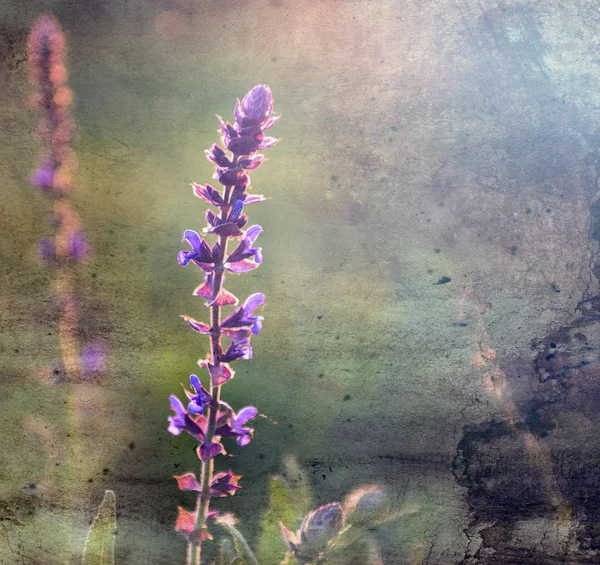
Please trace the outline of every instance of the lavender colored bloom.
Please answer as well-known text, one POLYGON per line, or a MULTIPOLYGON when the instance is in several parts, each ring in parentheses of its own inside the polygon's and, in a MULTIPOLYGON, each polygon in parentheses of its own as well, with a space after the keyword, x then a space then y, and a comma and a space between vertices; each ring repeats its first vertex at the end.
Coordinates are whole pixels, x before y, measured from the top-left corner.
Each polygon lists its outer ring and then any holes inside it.
POLYGON ((231 344, 225 353, 219 356, 219 360, 222 362, 226 362, 228 363, 241 358, 247 360, 252 359, 252 348, 248 339, 235 342, 231 344))
POLYGON ((241 488, 237 483, 242 476, 236 475, 231 471, 218 473, 213 478, 210 488, 210 492, 211 496, 222 497, 231 496, 235 494, 235 492, 241 488))
POLYGON ((181 401, 174 395, 169 396, 171 408, 175 413, 175 416, 168 416, 169 425, 168 430, 173 435, 180 435, 182 431, 185 431, 197 439, 203 440, 205 436, 205 431, 207 423, 203 416, 199 416, 194 419, 190 417, 181 401))
POLYGON ((169 400, 170 398, 171 409, 175 412, 175 416, 168 416, 169 426, 168 431, 175 436, 180 435, 182 431, 187 431, 187 427, 186 418, 187 414, 183 404, 181 402, 176 396, 170 395, 169 400))
POLYGON ((190 376, 190 385, 193 392, 190 392, 184 389, 187 397, 190 401, 188 405, 188 412, 197 415, 203 414, 205 405, 212 401, 212 397, 202 385, 198 377, 194 374, 190 376))
POLYGON ((269 120, 274 108, 274 102, 271 90, 267 85, 260 84, 256 86, 243 98, 241 104, 238 98, 234 113, 235 113, 236 123, 239 127, 265 124, 269 120))
POLYGON ((217 434, 222 437, 235 437, 238 445, 243 446, 247 445, 251 440, 254 429, 249 427, 244 427, 244 424, 253 419, 257 416, 258 411, 255 407, 249 406, 243 408, 236 414, 231 407, 224 402, 220 403, 226 410, 220 413, 217 428, 217 434))
POLYGON ((253 248, 254 241, 262 231, 262 226, 255 225, 248 228, 244 234, 242 240, 236 249, 230 254, 225 263, 225 268, 230 271, 236 273, 247 272, 256 268, 262 263, 262 256, 261 254, 262 248, 253 248))
POLYGON ((252 316, 253 312, 260 306, 264 305, 264 294, 260 293, 255 293, 248 297, 244 304, 235 310, 231 315, 221 322, 221 328, 234 329, 239 329, 250 328, 253 335, 257 335, 262 328, 262 322, 264 318, 261 316, 252 316))
POLYGON ((202 461, 206 461, 225 451, 219 440, 219 436, 215 435, 209 442, 206 438, 208 426, 208 421, 206 417, 202 415, 198 415, 193 417, 187 412, 183 404, 178 397, 171 395, 170 398, 171 408, 176 414, 168 417, 169 424, 168 431, 175 436, 179 435, 184 431, 189 434, 200 442, 197 452, 199 457, 202 461))
POLYGON ((202 269, 208 272, 214 270, 214 263, 211 250, 206 241, 199 236, 198 233, 192 230, 186 230, 183 235, 182 241, 186 240, 192 249, 192 251, 183 250, 179 252, 177 258, 180 265, 185 267, 191 260, 202 269))

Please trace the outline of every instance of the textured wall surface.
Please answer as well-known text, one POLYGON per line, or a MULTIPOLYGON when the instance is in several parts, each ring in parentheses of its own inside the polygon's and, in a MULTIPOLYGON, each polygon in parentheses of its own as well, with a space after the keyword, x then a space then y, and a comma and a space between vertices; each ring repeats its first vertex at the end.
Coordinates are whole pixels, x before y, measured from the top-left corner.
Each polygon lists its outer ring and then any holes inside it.
POLYGON ((443 565, 600 563, 600 321, 598 244, 600 240, 600 7, 585 0, 309 0, 0 1, 0 487, 0 564, 78 564, 86 531, 106 487, 115 490, 118 510, 117 563, 169 565, 184 561, 185 543, 172 530, 177 505, 189 502, 170 476, 197 464, 191 442, 167 434, 168 394, 177 390, 207 351, 207 342, 188 331, 178 314, 201 315, 203 307, 191 294, 200 274, 175 263, 183 229, 202 229, 204 206, 192 197, 188 182, 208 182, 213 172, 202 151, 217 140, 215 113, 230 117, 236 99, 258 83, 270 84, 282 119, 272 131, 284 140, 267 154, 270 160, 251 176, 256 191, 273 199, 249 211, 252 222, 261 223, 264 264, 251 275, 230 281, 236 295, 262 291, 267 295, 264 330, 254 341, 254 355, 224 392, 234 407, 252 403, 271 418, 258 422, 254 441, 231 461, 245 488, 222 506, 236 513, 253 544, 259 534, 258 517, 266 508, 267 477, 281 471, 282 458, 292 454, 310 476, 316 502, 340 500, 352 486, 370 482, 386 483, 398 504, 418 508, 380 536, 385 563, 443 565), (70 84, 76 96, 78 188, 72 199, 95 253, 76 273, 81 343, 99 343, 110 353, 103 377, 70 387, 62 379, 51 271, 36 259, 36 243, 47 230, 48 201, 26 183, 36 163, 35 113, 27 108, 26 41, 29 26, 44 11, 52 11, 62 23, 69 44, 70 84))

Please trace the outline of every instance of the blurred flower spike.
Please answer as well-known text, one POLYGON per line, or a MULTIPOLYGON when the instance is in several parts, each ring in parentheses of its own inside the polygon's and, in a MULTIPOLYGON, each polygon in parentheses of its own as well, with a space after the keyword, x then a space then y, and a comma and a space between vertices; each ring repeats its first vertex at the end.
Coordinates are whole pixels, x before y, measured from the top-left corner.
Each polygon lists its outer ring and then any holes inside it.
POLYGON ((78 164, 69 144, 75 135, 75 124, 69 109, 73 101, 73 93, 66 85, 68 74, 66 67, 66 40, 59 23, 53 15, 42 15, 35 22, 30 33, 28 43, 28 68, 29 80, 37 91, 31 98, 32 105, 40 114, 36 137, 42 146, 39 166, 29 176, 30 185, 43 191, 55 201, 54 210, 56 230, 52 236, 45 237, 40 243, 39 254, 44 261, 61 262, 78 262, 89 257, 89 246, 78 216, 64 197, 74 188, 73 176, 78 164))

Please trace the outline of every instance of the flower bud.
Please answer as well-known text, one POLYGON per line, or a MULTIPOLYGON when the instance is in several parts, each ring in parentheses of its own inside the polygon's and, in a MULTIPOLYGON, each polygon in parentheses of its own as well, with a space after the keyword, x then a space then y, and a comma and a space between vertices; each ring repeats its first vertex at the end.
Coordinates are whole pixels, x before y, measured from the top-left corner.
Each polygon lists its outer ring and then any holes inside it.
POLYGON ((321 507, 309 513, 303 521, 300 530, 300 539, 303 554, 308 551, 318 553, 323 551, 327 548, 328 544, 336 538, 344 523, 344 518, 342 509, 339 503, 335 502, 321 507))
POLYGON ((385 518, 389 511, 389 498, 384 488, 376 485, 370 485, 357 488, 347 497, 344 503, 344 510, 347 521, 353 525, 358 526, 365 526, 375 521, 385 518))

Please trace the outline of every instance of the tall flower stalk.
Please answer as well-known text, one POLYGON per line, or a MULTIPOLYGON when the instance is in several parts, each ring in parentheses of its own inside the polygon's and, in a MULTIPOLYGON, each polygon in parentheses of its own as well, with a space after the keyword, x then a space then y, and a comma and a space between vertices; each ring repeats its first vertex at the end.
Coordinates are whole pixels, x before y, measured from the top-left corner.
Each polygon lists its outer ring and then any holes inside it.
POLYGON ((248 171, 256 169, 265 159, 258 151, 274 146, 278 140, 264 134, 280 117, 272 116, 274 104, 270 87, 258 84, 235 107, 233 125, 219 117, 223 148, 216 143, 204 153, 216 166, 215 178, 224 188, 220 190, 209 185, 192 184, 194 194, 217 209, 218 213, 209 208, 206 213, 207 226, 203 236, 192 230, 186 230, 182 236, 192 249, 179 251, 177 259, 180 265, 196 264, 204 273, 204 282, 193 291, 193 295, 205 298, 210 311, 210 322, 205 323, 188 316, 182 316, 193 330, 210 337, 210 354, 197 363, 208 372, 208 388, 204 387, 197 375, 190 375, 190 390, 184 389, 188 401, 187 408, 174 394, 169 398, 174 415, 169 417, 169 432, 177 436, 184 430, 199 442, 197 453, 201 463, 199 478, 192 472, 175 477, 181 490, 197 492, 196 508, 191 512, 179 507, 175 529, 188 538, 187 565, 200 565, 202 542, 211 538, 207 524, 218 516, 218 512, 211 509, 211 498, 233 495, 239 488, 239 478, 231 470, 214 474, 214 457, 226 453, 221 438, 234 438, 241 447, 251 440, 253 429, 245 425, 259 414, 255 407, 247 406, 237 412, 221 399, 221 387, 235 376, 231 362, 252 358, 251 337, 261 331, 263 317, 254 315, 255 310, 264 305, 264 295, 260 293, 251 294, 240 307, 238 298, 224 288, 225 272, 240 274, 257 268, 262 262, 261 249, 253 246, 262 229, 258 224, 245 229, 248 219, 244 212, 245 205, 264 201, 263 195, 248 194, 250 189, 248 171), (228 316, 222 317, 222 307, 237 306, 228 316), (238 240, 233 252, 228 251, 229 240, 238 240), (213 236, 216 240, 211 248, 205 236, 213 236), (230 341, 226 350, 222 344, 223 336, 230 341))
POLYGON ((70 147, 75 131, 75 124, 69 109, 73 99, 72 91, 67 87, 66 52, 65 38, 58 21, 51 14, 38 17, 31 30, 28 45, 28 68, 30 81, 37 91, 32 98, 32 105, 41 113, 36 136, 43 147, 39 166, 30 176, 30 184, 46 193, 53 201, 54 216, 52 221, 53 233, 41 240, 39 250, 41 258, 56 268, 55 290, 61 312, 58 330, 62 361, 67 381, 73 383, 82 377, 82 368, 77 337, 77 313, 70 270, 71 265, 85 258, 89 250, 78 216, 71 206, 68 196, 74 187, 73 177, 76 167, 76 159, 70 147))

